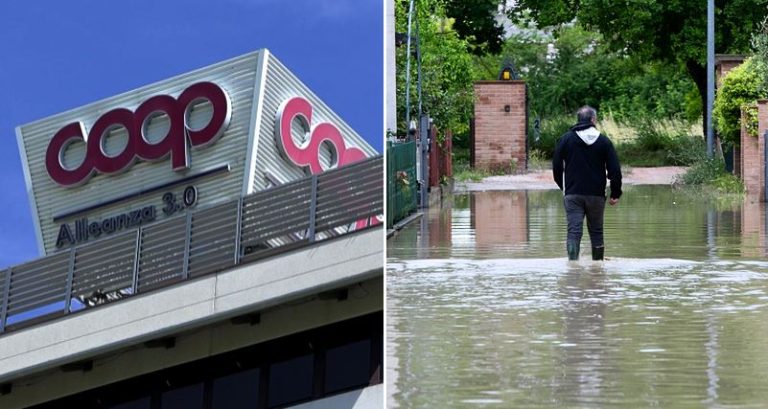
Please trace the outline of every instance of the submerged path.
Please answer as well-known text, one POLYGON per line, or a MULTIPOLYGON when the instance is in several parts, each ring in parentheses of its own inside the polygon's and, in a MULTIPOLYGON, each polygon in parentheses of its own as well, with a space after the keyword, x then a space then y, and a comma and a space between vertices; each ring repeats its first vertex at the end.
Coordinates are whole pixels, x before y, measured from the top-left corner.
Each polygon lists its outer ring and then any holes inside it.
MULTIPOLYGON (((544 190, 557 188, 552 178, 551 168, 529 172, 525 174, 492 176, 486 178, 479 182, 457 182, 454 189, 457 192, 501 190, 544 190)), ((629 185, 671 185, 677 177, 683 174, 687 168, 676 166, 668 166, 666 167, 652 167, 630 168, 624 170, 623 183, 629 185)))
MULTIPOLYGON (((606 262, 592 262, 585 231, 580 262, 567 262, 565 247, 565 215, 560 191, 549 188, 548 172, 541 172, 544 190, 488 190, 455 195, 442 206, 428 209, 417 223, 411 223, 387 241, 386 377, 389 408, 638 408, 765 408, 768 401, 768 244, 765 202, 723 202, 663 185, 627 186, 621 205, 605 209, 606 262)), ((657 168, 653 177, 637 169, 627 173, 627 181, 668 181, 657 168)))

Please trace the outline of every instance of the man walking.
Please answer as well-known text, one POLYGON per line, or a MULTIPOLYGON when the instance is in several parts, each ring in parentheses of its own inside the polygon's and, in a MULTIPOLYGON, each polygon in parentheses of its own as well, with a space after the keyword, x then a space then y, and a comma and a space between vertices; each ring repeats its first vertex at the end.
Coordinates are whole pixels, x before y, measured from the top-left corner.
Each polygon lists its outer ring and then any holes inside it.
POLYGON ((603 260, 604 254, 603 219, 606 197, 606 175, 610 182, 610 205, 616 205, 621 195, 622 176, 619 161, 615 150, 610 140, 595 128, 597 114, 595 109, 585 105, 577 111, 577 124, 562 136, 559 141, 553 157, 553 175, 556 183, 564 193, 564 203, 567 219, 567 251, 569 260, 578 260, 585 216, 591 243, 593 260, 603 260))

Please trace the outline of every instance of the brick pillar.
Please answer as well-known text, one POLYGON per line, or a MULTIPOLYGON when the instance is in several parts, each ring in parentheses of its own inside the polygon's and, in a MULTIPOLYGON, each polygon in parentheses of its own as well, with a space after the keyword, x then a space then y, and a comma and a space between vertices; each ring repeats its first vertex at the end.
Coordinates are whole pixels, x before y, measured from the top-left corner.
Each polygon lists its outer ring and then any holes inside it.
POLYGON ((758 134, 764 138, 765 133, 768 129, 768 99, 767 99, 757 101, 758 105, 758 134))
POLYGON ((526 134, 527 117, 526 106, 526 86, 524 81, 512 80, 514 81, 484 81, 476 82, 474 86, 475 100, 474 112, 475 116, 474 123, 475 167, 484 170, 522 173, 527 169, 526 134))
POLYGON ((741 150, 742 176, 749 201, 764 201, 765 181, 764 157, 765 141, 764 133, 768 127, 768 101, 763 100, 758 102, 758 118, 759 124, 757 137, 747 135, 744 125, 742 125, 741 138, 741 150))

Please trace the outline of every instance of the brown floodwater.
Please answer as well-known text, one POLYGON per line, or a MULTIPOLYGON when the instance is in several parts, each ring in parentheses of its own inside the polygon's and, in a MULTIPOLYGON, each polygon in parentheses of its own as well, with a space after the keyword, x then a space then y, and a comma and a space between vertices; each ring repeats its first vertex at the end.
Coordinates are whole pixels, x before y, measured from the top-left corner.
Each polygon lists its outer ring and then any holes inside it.
POLYGON ((387 241, 387 379, 389 407, 415 408, 482 407, 494 408, 711 407, 763 408, 768 406, 768 270, 765 205, 751 202, 723 203, 660 186, 628 187, 620 205, 605 209, 606 262, 592 262, 586 230, 579 263, 565 260, 565 219, 560 191, 496 191, 457 196, 444 209, 434 209, 387 241))

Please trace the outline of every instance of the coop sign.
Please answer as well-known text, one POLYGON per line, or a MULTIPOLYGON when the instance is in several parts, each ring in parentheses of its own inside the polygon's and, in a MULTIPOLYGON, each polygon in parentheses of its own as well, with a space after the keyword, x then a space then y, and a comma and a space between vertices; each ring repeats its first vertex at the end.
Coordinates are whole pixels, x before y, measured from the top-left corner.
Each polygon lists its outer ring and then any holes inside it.
MULTIPOLYGON (((320 154, 321 147, 325 142, 332 146, 336 154, 336 166, 341 167, 365 159, 366 153, 355 147, 347 147, 340 130, 333 123, 323 122, 313 124, 312 117, 313 109, 311 103, 302 97, 293 97, 283 101, 276 112, 275 129, 275 141, 283 158, 298 167, 306 169, 310 174, 315 175, 325 171, 321 165, 320 154), (301 146, 297 146, 293 139, 292 132, 292 124, 297 119, 303 124, 309 136, 308 140, 301 146)), ((356 222, 356 229, 380 223, 375 217, 368 220, 361 220, 356 222)))
POLYGON ((340 130, 332 123, 324 122, 313 124, 312 119, 313 108, 309 101, 301 97, 293 97, 283 101, 276 112, 275 131, 275 141, 283 157, 295 166, 308 169, 310 174, 318 174, 324 172, 320 159, 320 149, 323 143, 329 143, 336 152, 336 165, 340 167, 366 158, 366 153, 355 147, 347 147, 340 130), (297 146, 293 139, 291 130, 293 121, 297 119, 306 126, 309 137, 308 141, 301 146, 297 146))
POLYGON ((54 134, 48 145, 45 158, 47 173, 54 182, 64 187, 72 187, 84 184, 95 174, 115 174, 128 170, 137 160, 150 161, 158 161, 170 156, 171 168, 176 171, 188 168, 190 164, 188 150, 189 146, 199 149, 209 146, 221 137, 228 126, 231 118, 231 103, 227 92, 219 86, 211 82, 199 82, 188 87, 177 97, 166 95, 156 95, 144 101, 134 111, 124 108, 117 108, 109 111, 98 118, 87 133, 83 122, 77 121, 66 125, 54 134), (213 112, 208 124, 199 129, 194 129, 186 122, 191 106, 204 101, 210 101, 213 112), (106 154, 103 147, 104 139, 109 132, 122 126, 127 130, 128 140, 122 152, 112 156, 106 154), (148 121, 162 114, 168 115, 169 127, 166 135, 156 143, 150 143, 146 138, 145 131, 148 121), (82 163, 73 169, 64 165, 64 153, 69 145, 77 140, 86 143, 86 154, 82 163))

